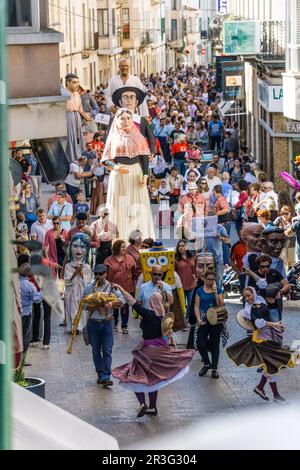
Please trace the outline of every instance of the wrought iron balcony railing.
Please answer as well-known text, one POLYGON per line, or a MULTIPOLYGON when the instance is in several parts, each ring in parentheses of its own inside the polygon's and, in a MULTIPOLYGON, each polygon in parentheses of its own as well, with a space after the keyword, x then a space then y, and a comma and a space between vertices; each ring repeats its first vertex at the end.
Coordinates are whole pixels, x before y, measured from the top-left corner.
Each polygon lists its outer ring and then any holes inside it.
POLYGON ((261 49, 260 54, 257 55, 257 58, 263 61, 285 61, 286 37, 286 21, 263 21, 261 27, 261 49))

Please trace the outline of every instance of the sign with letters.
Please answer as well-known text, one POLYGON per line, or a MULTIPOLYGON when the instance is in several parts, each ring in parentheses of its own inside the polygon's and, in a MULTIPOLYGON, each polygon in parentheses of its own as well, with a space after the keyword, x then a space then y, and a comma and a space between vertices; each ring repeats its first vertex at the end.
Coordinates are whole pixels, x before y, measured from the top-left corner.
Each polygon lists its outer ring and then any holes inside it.
POLYGON ((218 0, 218 10, 219 14, 224 15, 226 15, 228 10, 227 5, 227 0, 218 0))
POLYGON ((258 85, 257 96, 259 104, 267 111, 272 113, 275 112, 279 113, 283 113, 283 85, 271 85, 264 81, 258 78, 258 85))
POLYGON ((101 124, 108 126, 110 122, 110 115, 108 114, 104 114, 98 113, 95 117, 95 122, 101 124))
POLYGON ((240 61, 236 61, 234 62, 226 62, 222 64, 223 78, 222 77, 223 93, 223 100, 228 101, 241 100, 244 96, 244 85, 243 87, 244 79, 243 81, 244 73, 244 62, 240 61))
POLYGON ((295 134, 299 134, 300 136, 300 122, 298 121, 294 122, 286 122, 285 125, 285 129, 287 133, 295 134))

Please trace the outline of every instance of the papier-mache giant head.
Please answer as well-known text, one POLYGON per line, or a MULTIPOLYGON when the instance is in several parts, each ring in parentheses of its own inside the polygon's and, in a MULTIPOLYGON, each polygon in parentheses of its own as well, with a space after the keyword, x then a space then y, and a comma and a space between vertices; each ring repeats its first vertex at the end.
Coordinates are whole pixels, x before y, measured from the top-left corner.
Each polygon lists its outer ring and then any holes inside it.
POLYGON ((149 282, 152 278, 152 268, 156 266, 161 266, 163 271, 163 275, 162 280, 171 286, 175 284, 174 274, 175 268, 175 251, 164 248, 162 242, 155 242, 153 247, 149 250, 142 250, 140 253, 140 260, 142 268, 144 278, 144 282, 149 282))

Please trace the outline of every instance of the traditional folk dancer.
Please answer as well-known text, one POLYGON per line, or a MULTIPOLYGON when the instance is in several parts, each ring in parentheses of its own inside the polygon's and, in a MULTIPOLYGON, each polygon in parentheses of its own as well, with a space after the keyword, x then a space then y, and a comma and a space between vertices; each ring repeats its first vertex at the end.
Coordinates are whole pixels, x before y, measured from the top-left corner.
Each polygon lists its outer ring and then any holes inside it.
POLYGON ((121 385, 130 390, 134 391, 139 402, 140 406, 137 414, 137 418, 143 417, 146 414, 154 416, 158 415, 157 406, 157 400, 158 390, 175 381, 183 377, 188 371, 188 366, 196 352, 192 350, 174 350, 169 347, 167 337, 172 328, 173 320, 171 316, 165 314, 165 309, 163 303, 163 296, 159 291, 152 294, 149 300, 149 309, 145 308, 140 305, 125 291, 120 286, 115 285, 121 292, 126 300, 137 312, 142 319, 140 326, 143 332, 143 339, 137 347, 132 351, 133 357, 132 361, 115 368, 112 372, 113 377, 119 379, 121 385), (147 392, 149 396, 149 408, 146 404, 145 395, 147 392))
MULTIPOLYGON (((79 232, 73 236, 71 241, 69 255, 69 262, 66 264, 64 273, 65 289, 64 298, 66 321, 67 331, 71 333, 73 321, 78 310, 79 303, 82 297, 86 285, 91 281, 92 275, 90 266, 87 262, 89 257, 90 243, 90 237, 86 234, 79 232)), ((83 314, 78 327, 78 331, 81 332, 86 323, 86 319, 83 314)))
POLYGON ((248 337, 232 345, 225 350, 230 360, 234 362, 237 366, 243 365, 249 368, 253 368, 262 367, 263 371, 259 384, 254 388, 254 392, 261 397, 265 402, 269 400, 264 390, 265 385, 269 379, 271 389, 273 393, 273 400, 277 403, 284 403, 286 400, 279 393, 277 386, 277 380, 276 376, 281 368, 287 366, 292 368, 297 364, 294 355, 291 350, 282 347, 284 326, 281 322, 275 322, 271 321, 268 307, 264 298, 257 295, 256 290, 252 287, 246 287, 243 292, 245 303, 244 309, 238 312, 237 319, 238 322, 243 328, 254 331, 252 337, 248 337))
POLYGON ((107 205, 110 211, 111 217, 111 221, 116 224, 120 231, 119 237, 126 240, 132 231, 137 229, 141 231, 145 237, 155 238, 154 233, 153 221, 147 187, 147 183, 150 152, 145 139, 138 130, 133 121, 131 112, 123 108, 118 110, 106 143, 102 159, 103 164, 112 169, 109 181, 107 200, 107 205))

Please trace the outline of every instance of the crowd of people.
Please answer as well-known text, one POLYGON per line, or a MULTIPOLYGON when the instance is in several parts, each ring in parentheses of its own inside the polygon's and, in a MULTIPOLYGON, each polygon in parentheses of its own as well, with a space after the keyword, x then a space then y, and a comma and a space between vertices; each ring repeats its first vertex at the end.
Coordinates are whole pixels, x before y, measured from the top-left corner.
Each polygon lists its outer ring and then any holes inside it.
POLYGON ((22 168, 22 181, 14 190, 17 205, 14 224, 17 239, 24 349, 39 347, 41 307, 44 313, 43 349, 49 349, 51 338, 51 309, 30 270, 30 251, 23 242, 30 240, 40 241, 43 251, 42 263, 51 267, 53 278, 64 279, 65 328, 67 333, 74 334, 74 321, 81 299, 100 292, 115 295, 114 300, 92 306, 76 325, 75 334, 81 333, 87 327, 98 383, 106 387, 112 386, 111 374, 124 386, 135 392, 140 405, 137 416, 157 415, 157 393, 160 388, 183 376, 197 349, 204 364, 198 375, 203 376, 210 370, 213 379, 219 379, 218 366, 220 343, 226 348, 229 336, 226 324, 223 283, 224 270, 231 266, 239 278, 243 307, 239 322, 247 331, 246 338, 227 348, 227 354, 234 363, 258 368, 263 375, 254 392, 265 400, 269 399, 263 389, 268 379, 276 402, 284 402, 276 387, 276 375, 281 368, 292 365, 292 352, 283 346, 283 296, 288 297, 290 288, 286 273, 300 258, 300 195, 284 191, 277 193, 273 183, 248 153, 237 122, 222 120, 217 107, 222 97, 216 90, 216 71, 214 67, 183 66, 139 79, 131 74, 128 59, 120 61, 120 74, 106 86, 100 85, 94 94, 79 87, 79 78, 72 74, 67 77, 72 97, 68 109, 69 152, 73 156, 66 180, 57 182, 46 204, 42 204, 41 173, 37 159, 30 147, 13 149, 12 156, 22 168), (128 323, 131 310, 142 319, 143 342, 133 351, 134 361, 111 370, 114 335, 119 331, 119 315, 123 335, 129 334, 128 323), (172 280, 165 282, 165 265, 156 261, 145 270, 140 257, 145 251, 164 254, 172 249, 164 248, 162 241, 155 241, 155 226, 160 239, 166 227, 175 253, 172 280), (177 350, 173 335, 177 323, 183 331, 189 330, 187 349, 177 350), (76 141, 73 127, 76 112, 82 115, 82 127, 76 141), (97 114, 110 116, 107 124, 96 125, 94 119, 97 114), (210 219, 210 233, 201 222, 210 219), (149 407, 144 399, 149 392, 149 407))

